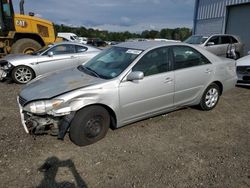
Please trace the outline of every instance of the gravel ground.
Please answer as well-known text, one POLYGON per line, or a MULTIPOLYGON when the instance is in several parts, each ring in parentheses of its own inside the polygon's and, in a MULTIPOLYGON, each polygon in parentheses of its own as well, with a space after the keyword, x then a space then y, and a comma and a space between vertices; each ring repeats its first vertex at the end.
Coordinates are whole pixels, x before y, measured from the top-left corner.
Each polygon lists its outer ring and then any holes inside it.
POLYGON ((95 144, 85 147, 78 147, 71 143, 67 135, 64 141, 59 141, 54 137, 45 135, 34 138, 26 134, 21 125, 16 100, 16 96, 21 87, 14 84, 0 83, 0 187, 74 187, 104 188, 153 187, 171 188, 190 187, 250 188, 250 89, 238 87, 224 94, 216 108, 208 113, 192 108, 184 109, 143 121, 115 130, 110 130, 105 138, 95 144))

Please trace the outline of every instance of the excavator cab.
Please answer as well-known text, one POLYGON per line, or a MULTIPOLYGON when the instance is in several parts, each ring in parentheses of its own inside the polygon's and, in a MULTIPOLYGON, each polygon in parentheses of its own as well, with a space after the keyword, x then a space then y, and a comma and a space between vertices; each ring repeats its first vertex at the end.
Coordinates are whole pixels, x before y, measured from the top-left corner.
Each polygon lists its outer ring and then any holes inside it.
POLYGON ((14 21, 14 11, 13 7, 12 0, 0 0, 0 36, 7 36, 9 31, 13 31, 15 30, 14 21))
POLYGON ((13 3, 12 5, 12 0, 0 0, 0 58, 10 53, 16 54, 23 53, 29 54, 41 48, 42 47, 55 42, 56 40, 55 32, 53 23, 49 21, 35 16, 34 13, 30 13, 27 15, 25 15, 24 10, 24 0, 20 0, 19 4, 20 8, 20 14, 14 12, 13 3))

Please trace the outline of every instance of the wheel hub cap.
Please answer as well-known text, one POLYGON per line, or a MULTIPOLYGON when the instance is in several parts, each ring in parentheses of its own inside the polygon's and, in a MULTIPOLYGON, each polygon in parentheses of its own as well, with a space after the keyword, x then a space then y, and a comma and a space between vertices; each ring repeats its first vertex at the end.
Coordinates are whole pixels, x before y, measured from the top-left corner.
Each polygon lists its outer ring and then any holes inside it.
POLYGON ((26 68, 20 68, 15 72, 15 76, 16 80, 17 80, 22 83, 26 83, 32 79, 32 74, 30 70, 26 68))
POLYGON ((217 89, 213 88, 211 88, 207 93, 206 95, 205 102, 207 106, 207 107, 211 108, 215 106, 218 100, 218 98, 219 94, 217 89))
POLYGON ((91 119, 87 122, 85 132, 86 132, 86 136, 90 138, 93 138, 99 135, 101 131, 102 126, 101 119, 100 117, 96 118, 91 119))

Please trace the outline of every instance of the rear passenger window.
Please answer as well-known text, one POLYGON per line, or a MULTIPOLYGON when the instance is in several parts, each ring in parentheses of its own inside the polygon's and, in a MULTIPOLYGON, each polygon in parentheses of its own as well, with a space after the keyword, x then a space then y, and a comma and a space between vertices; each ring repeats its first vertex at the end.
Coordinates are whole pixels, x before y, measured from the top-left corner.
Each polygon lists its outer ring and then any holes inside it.
POLYGON ((231 42, 230 37, 228 36, 221 36, 221 44, 230 44, 231 42))
POLYGON ((208 64, 210 63, 203 55, 194 49, 190 47, 184 46, 175 46, 176 47, 173 47, 174 63, 173 67, 174 69, 175 70, 197 66, 208 64))
POLYGON ((82 46, 78 46, 77 44, 76 48, 76 52, 79 53, 81 53, 87 51, 87 47, 82 46))

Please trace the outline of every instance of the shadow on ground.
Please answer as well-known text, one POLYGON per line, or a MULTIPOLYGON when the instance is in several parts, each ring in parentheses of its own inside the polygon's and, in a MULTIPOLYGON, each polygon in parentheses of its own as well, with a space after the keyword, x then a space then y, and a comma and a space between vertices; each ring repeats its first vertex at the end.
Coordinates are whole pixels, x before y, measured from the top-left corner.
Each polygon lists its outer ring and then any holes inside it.
POLYGON ((40 184, 37 188, 87 188, 87 186, 86 184, 77 171, 75 166, 72 160, 60 160, 56 157, 49 157, 45 162, 38 170, 44 173, 44 177, 40 184), (56 178, 58 171, 61 168, 67 168, 69 172, 71 172, 74 178, 75 182, 75 183, 65 181, 59 182, 56 181, 56 178))

